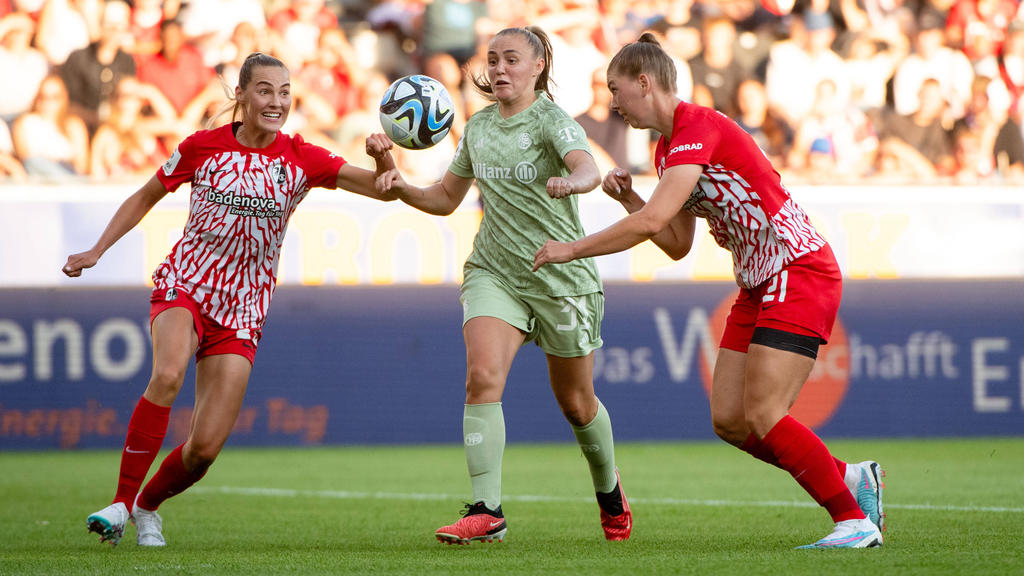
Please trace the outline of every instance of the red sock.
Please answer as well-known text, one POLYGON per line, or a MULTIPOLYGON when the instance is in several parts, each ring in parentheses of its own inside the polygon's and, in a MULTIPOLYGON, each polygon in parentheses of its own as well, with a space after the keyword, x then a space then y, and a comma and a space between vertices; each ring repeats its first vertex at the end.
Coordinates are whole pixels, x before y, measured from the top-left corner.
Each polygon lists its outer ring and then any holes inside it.
MULTIPOLYGON (((755 434, 751 433, 739 447, 742 450, 750 454, 756 458, 779 468, 778 461, 773 453, 765 447, 762 441, 755 434)), ((847 463, 832 456, 835 462, 841 477, 845 477, 847 463)))
POLYGON ((183 443, 177 447, 165 458, 157 472, 145 486, 138 499, 138 505, 145 510, 156 511, 163 501, 182 492, 200 480, 206 473, 205 469, 198 473, 188 471, 184 465, 182 454, 183 443))
POLYGON ((159 406, 141 397, 134 410, 129 423, 123 452, 122 452, 117 491, 113 502, 123 502, 130 511, 133 505, 135 497, 160 449, 168 427, 170 407, 159 406))
POLYGON ((822 441, 809 429, 787 414, 762 438, 762 444, 777 458, 780 467, 788 471, 816 502, 826 508, 834 522, 865 517, 838 472, 836 462, 822 441))
POLYGON ((841 478, 845 478, 847 463, 832 456, 836 464, 839 474, 841 478))
POLYGON ((738 447, 742 450, 748 453, 754 457, 760 460, 777 467, 781 467, 776 457, 754 433, 750 433, 744 442, 738 447))

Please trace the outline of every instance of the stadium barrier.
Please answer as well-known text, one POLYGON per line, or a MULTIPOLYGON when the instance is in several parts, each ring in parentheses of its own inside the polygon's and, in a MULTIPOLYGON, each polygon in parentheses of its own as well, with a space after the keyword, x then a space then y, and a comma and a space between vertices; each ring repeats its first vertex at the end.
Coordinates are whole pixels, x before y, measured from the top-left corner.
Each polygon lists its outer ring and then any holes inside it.
MULTIPOLYGON (((229 443, 239 446, 460 442, 465 363, 456 284, 382 286, 282 286, 276 294, 242 412, 229 443)), ((822 350, 814 373, 793 411, 825 437, 1024 435, 1024 278, 996 280, 851 280, 846 283, 839 319, 831 343, 822 350)), ((133 406, 146 386, 151 370, 147 287, 7 288, 0 291, 0 450, 96 448, 120 448, 133 406)), ((735 286, 729 282, 609 282, 606 286, 605 345, 595 357, 596 391, 612 415, 617 440, 712 439, 708 406, 709 368, 735 286)), ((522 350, 512 369, 504 399, 509 441, 572 441, 573 435, 551 396, 543 354, 532 343, 522 350)), ((188 432, 194 393, 192 368, 172 414, 166 447, 182 441, 188 432)))

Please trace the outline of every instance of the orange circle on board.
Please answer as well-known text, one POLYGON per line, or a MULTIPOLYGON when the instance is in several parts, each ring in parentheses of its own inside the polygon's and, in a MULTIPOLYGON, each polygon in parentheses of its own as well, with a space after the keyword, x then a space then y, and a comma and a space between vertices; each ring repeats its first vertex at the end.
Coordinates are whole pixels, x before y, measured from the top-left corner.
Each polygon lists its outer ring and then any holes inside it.
MULTIPOLYGON (((810 428, 816 428, 828 422, 842 403, 848 387, 850 370, 848 339, 841 319, 837 316, 832 332, 829 344, 820 346, 814 368, 790 411, 791 416, 810 428)), ((720 341, 725 327, 726 320, 736 296, 730 295, 718 305, 709 320, 709 327, 713 340, 717 345, 720 341)), ((713 369, 702 355, 700 362, 702 384, 706 393, 710 397, 713 369)))

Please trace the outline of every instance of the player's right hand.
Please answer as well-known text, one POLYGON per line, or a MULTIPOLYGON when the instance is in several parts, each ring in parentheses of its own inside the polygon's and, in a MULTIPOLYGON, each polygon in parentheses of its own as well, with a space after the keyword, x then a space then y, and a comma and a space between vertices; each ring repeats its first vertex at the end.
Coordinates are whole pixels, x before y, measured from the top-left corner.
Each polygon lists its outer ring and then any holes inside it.
POLYGON ((74 254, 69 256, 67 262, 61 271, 69 277, 78 277, 82 275, 82 270, 93 267, 99 259, 90 252, 74 254))
POLYGON ((610 197, 621 202, 632 188, 632 182, 631 175, 628 170, 616 167, 608 172, 602 182, 602 190, 610 197))

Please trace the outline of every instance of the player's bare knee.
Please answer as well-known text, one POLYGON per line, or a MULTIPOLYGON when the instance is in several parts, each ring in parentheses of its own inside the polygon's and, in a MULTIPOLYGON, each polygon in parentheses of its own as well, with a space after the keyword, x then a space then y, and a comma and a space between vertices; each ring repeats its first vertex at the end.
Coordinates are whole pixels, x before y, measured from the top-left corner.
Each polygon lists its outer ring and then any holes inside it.
POLYGON ((746 411, 746 424, 749 430, 756 434, 759 438, 763 438, 781 418, 785 413, 784 409, 780 415, 778 409, 772 406, 756 407, 748 407, 746 411))
POLYGON ((467 399, 473 399, 483 401, 499 401, 504 384, 505 375, 499 371, 486 366, 482 367, 470 366, 467 376, 466 387, 467 399))
POLYGON ((200 442, 190 443, 189 449, 183 452, 183 463, 188 470, 194 473, 203 473, 210 467, 217 457, 220 451, 221 445, 204 444, 200 442))
POLYGON ((720 417, 712 414, 712 426, 715 434, 724 441, 730 444, 737 445, 743 442, 749 434, 749 429, 744 421, 733 418, 720 417))
POLYGON ((158 365, 154 367, 149 385, 149 387, 155 391, 167 392, 171 391, 175 392, 181 388, 185 375, 185 368, 177 366, 168 366, 158 365))

